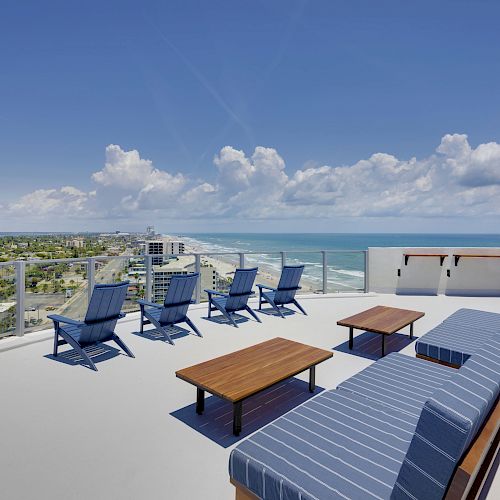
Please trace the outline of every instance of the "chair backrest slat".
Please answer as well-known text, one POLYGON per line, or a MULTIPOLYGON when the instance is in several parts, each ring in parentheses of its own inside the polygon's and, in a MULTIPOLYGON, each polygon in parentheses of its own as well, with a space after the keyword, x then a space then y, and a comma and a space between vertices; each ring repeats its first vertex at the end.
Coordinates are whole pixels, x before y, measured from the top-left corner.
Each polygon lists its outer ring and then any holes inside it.
POLYGON ((161 312, 160 319, 160 324, 172 324, 184 321, 188 310, 190 300, 191 300, 200 275, 197 272, 185 275, 173 275, 164 301, 164 307, 161 312))
POLYGON ((79 340, 81 344, 87 344, 104 341, 112 336, 126 296, 129 282, 121 282, 114 284, 99 284, 95 285, 84 321, 85 325, 82 330, 79 340))
POLYGON ((304 269, 304 265, 288 265, 283 267, 280 279, 274 299, 275 303, 281 305, 290 303, 294 300, 300 281, 304 269))
POLYGON ((236 269, 232 283, 229 292, 229 296, 226 303, 226 309, 229 311, 237 311, 245 308, 247 304, 257 274, 258 268, 250 268, 248 269, 236 269))

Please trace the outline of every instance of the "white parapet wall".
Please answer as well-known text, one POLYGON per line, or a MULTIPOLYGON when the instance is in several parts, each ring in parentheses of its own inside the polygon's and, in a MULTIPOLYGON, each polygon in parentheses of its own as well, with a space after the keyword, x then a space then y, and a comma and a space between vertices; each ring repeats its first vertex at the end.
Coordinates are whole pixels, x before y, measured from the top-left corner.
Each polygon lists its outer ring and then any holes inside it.
POLYGON ((474 296, 500 296, 500 258, 486 256, 500 256, 500 248, 477 248, 409 247, 371 247, 368 251, 368 291, 373 292, 384 293, 436 295, 440 294, 474 296), (432 257, 410 256, 405 264, 405 254, 442 254, 446 256, 442 265, 440 257, 432 257), (456 266, 454 256, 459 254, 476 255, 482 256, 475 258, 460 257, 456 266))

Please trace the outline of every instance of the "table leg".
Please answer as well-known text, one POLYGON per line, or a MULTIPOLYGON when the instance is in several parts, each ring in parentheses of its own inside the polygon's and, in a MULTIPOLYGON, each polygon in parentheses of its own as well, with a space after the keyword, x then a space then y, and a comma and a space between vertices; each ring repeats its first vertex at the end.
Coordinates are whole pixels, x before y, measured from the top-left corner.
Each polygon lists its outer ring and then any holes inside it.
POLYGON ((233 433, 235 436, 239 436, 242 426, 242 401, 240 401, 233 404, 233 433))
POLYGON ((349 349, 352 350, 353 348, 353 327, 349 327, 349 349))
POLYGON ((204 408, 205 397, 203 389, 197 388, 197 394, 196 409, 196 413, 199 415, 203 414, 204 408))
POLYGON ((381 335, 382 339, 382 355, 380 356, 384 357, 385 355, 385 335, 383 334, 381 335))
POLYGON ((414 323, 411 323, 410 326, 410 339, 413 339, 413 327, 414 323))
POLYGON ((309 390, 312 394, 314 392, 315 388, 315 366, 311 366, 309 372, 310 370, 309 383, 309 390))

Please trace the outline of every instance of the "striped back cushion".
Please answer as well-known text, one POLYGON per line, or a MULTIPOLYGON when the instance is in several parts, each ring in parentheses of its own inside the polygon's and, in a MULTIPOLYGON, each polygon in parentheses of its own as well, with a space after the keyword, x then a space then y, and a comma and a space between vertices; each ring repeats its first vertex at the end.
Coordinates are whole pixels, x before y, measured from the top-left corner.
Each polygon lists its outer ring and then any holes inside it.
POLYGON ((439 389, 431 396, 424 406, 413 438, 398 476, 391 498, 441 499, 444 495, 448 484, 460 459, 472 441, 497 400, 500 389, 500 339, 495 336, 471 356, 461 368, 439 389))

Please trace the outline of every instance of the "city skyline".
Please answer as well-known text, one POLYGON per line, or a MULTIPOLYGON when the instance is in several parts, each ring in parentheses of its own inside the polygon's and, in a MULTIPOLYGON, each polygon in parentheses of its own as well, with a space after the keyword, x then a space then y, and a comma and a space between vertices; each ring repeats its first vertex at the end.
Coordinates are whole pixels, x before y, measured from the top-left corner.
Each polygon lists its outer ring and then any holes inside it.
POLYGON ((500 9, 496 2, 420 2, 418 6, 391 1, 377 3, 363 2, 219 2, 215 7, 193 2, 148 2, 139 7, 131 2, 87 2, 84 6, 54 0, 42 6, 35 2, 11 3, 5 8, 0 31, 5 73, 0 85, 3 101, 0 116, 0 168, 6 178, 0 202, 3 231, 136 231, 152 223, 162 232, 497 232, 500 201, 500 131, 497 111, 500 99, 496 86, 500 72, 500 35, 495 25, 500 9))

